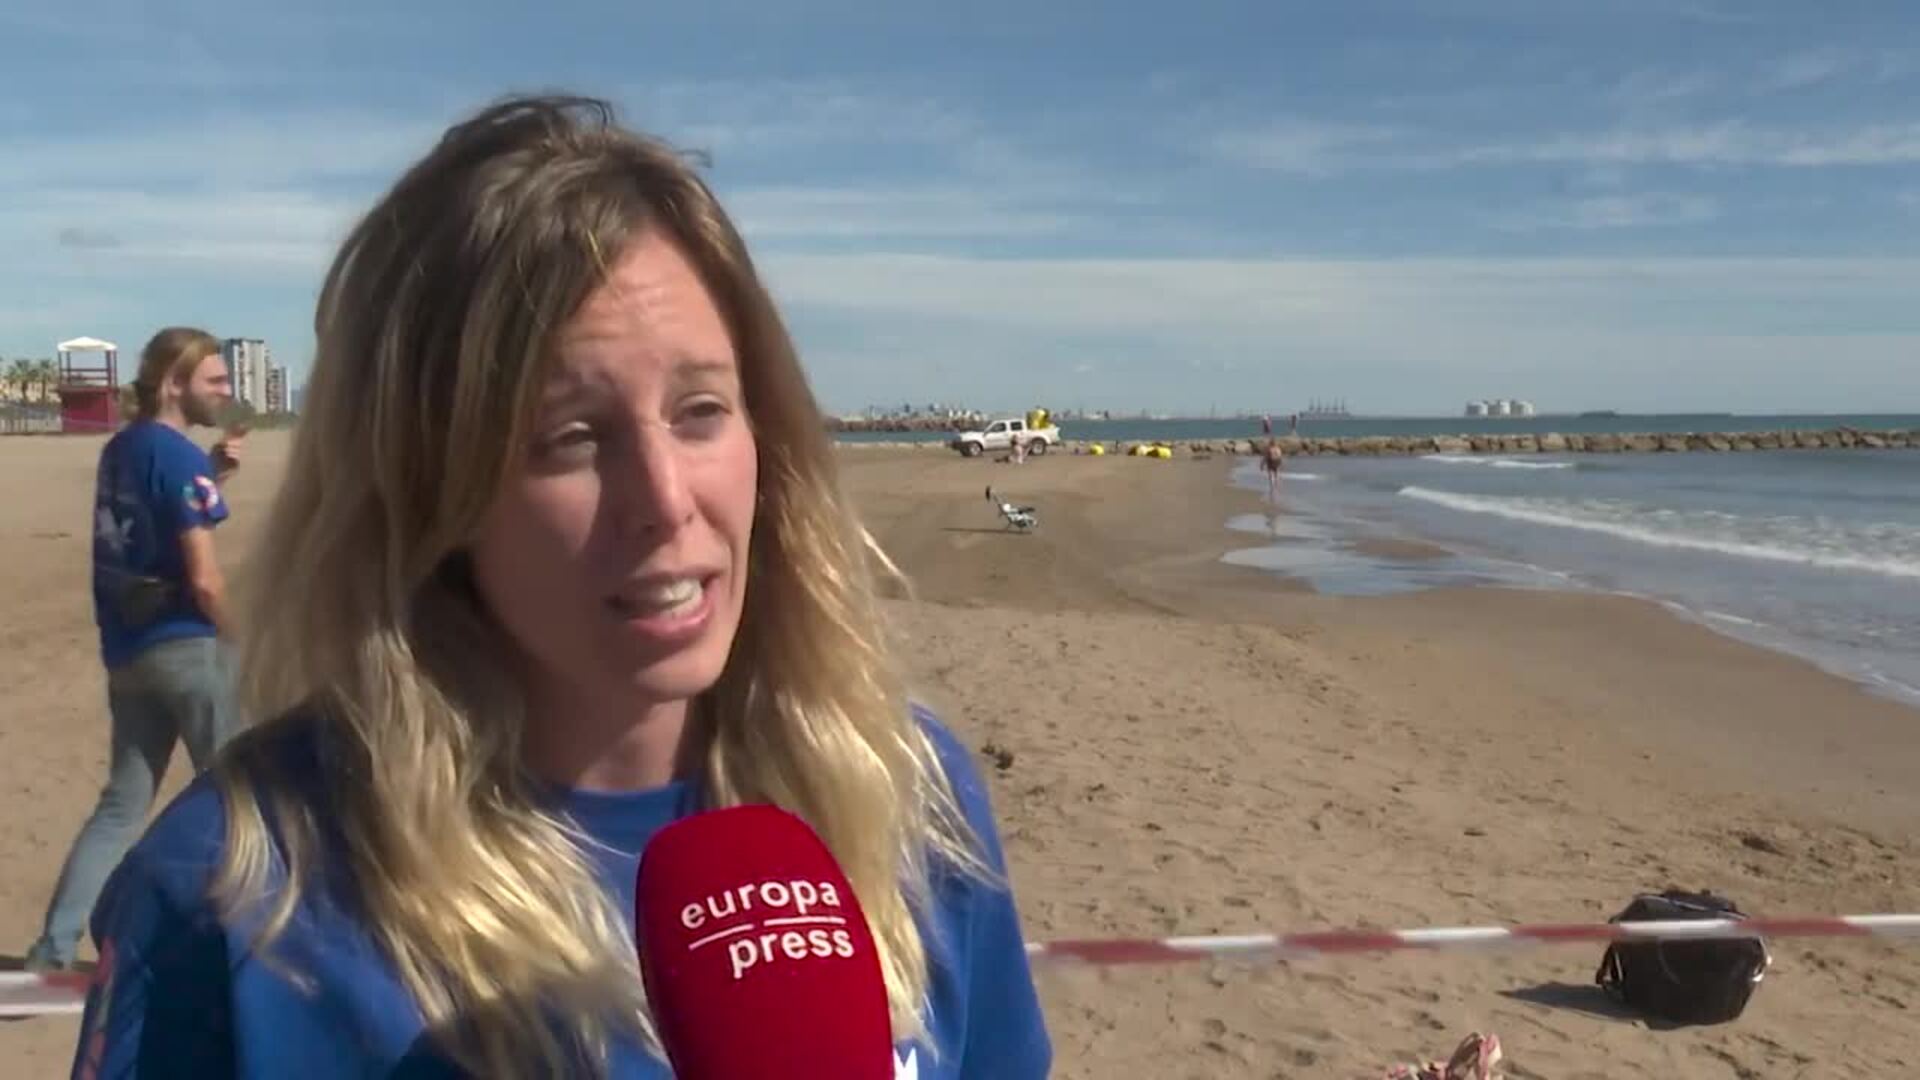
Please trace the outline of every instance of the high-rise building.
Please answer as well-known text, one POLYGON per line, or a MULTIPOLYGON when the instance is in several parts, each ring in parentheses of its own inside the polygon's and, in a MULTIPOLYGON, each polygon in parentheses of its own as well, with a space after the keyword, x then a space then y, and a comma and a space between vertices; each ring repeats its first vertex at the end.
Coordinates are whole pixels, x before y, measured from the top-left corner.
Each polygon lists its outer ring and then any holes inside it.
POLYGON ((270 366, 267 370, 265 398, 265 412, 276 414, 290 412, 287 394, 287 369, 282 366, 270 366))
POLYGON ((269 374, 271 367, 271 351, 263 339, 230 338, 223 343, 222 354, 226 361, 232 383, 234 399, 258 411, 271 411, 268 404, 269 374))

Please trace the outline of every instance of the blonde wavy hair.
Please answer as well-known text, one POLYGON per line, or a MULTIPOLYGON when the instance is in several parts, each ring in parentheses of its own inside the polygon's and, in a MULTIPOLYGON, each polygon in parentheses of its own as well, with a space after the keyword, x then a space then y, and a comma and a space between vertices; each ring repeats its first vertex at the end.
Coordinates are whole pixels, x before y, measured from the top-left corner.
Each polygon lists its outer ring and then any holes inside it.
POLYGON ((353 228, 327 274, 316 311, 317 355, 285 478, 263 529, 241 627, 241 694, 250 715, 270 718, 230 745, 215 773, 230 822, 214 891, 228 917, 251 919, 263 958, 310 887, 323 850, 345 861, 354 901, 446 1051, 478 1075, 570 1074, 603 1062, 609 1035, 625 1028, 658 1052, 626 913, 600 887, 576 826, 543 808, 520 760, 524 705, 506 640, 478 603, 463 553, 524 439, 560 330, 636 235, 657 229, 676 241, 699 271, 732 333, 759 455, 760 494, 742 623, 720 680, 690 706, 702 791, 709 807, 770 801, 810 822, 848 873, 878 941, 897 1036, 922 1035, 930 965, 914 919, 928 905, 936 863, 990 877, 886 646, 873 577, 894 571, 839 491, 830 440, 786 330, 732 223, 683 155, 659 141, 621 129, 607 104, 582 97, 506 99, 453 128, 353 228), (276 770, 275 738, 317 724, 324 755, 317 781, 276 770))

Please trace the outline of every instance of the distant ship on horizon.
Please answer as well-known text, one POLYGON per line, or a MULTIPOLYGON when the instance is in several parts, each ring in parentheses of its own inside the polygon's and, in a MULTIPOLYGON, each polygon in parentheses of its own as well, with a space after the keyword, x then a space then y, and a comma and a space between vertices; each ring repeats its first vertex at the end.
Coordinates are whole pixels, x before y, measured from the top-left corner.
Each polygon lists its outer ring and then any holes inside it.
POLYGON ((1303 420, 1336 419, 1346 419, 1352 416, 1344 399, 1332 402, 1313 401, 1308 408, 1297 415, 1303 420))

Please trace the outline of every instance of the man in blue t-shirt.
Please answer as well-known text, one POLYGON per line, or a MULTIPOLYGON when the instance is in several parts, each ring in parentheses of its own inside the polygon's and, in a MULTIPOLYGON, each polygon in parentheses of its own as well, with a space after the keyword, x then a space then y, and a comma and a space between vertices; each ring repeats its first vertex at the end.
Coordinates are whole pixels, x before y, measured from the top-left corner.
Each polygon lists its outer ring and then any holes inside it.
POLYGON ((196 770, 203 769, 234 728, 228 661, 221 640, 228 630, 224 584, 214 553, 212 530, 229 515, 219 486, 237 466, 243 430, 230 431, 208 454, 186 436, 192 426, 214 426, 219 408, 231 398, 230 377, 217 340, 202 330, 179 327, 159 331, 144 349, 135 389, 137 417, 108 441, 99 458, 93 514, 93 600, 108 683, 111 729, 109 779, 67 858, 46 913, 42 934, 27 953, 30 970, 68 969, 100 888, 143 825, 177 740, 184 742, 196 770))

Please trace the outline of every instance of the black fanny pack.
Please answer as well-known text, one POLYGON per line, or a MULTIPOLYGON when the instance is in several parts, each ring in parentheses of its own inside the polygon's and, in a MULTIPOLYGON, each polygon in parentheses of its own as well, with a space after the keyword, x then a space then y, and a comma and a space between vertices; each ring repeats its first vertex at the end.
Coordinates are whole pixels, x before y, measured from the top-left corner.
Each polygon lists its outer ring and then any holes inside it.
POLYGON ((132 629, 145 626, 177 607, 184 591, 174 583, 160 578, 141 575, 126 575, 116 582, 113 588, 114 610, 122 626, 132 629))

